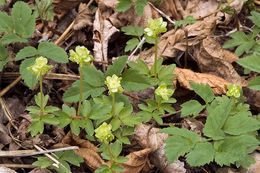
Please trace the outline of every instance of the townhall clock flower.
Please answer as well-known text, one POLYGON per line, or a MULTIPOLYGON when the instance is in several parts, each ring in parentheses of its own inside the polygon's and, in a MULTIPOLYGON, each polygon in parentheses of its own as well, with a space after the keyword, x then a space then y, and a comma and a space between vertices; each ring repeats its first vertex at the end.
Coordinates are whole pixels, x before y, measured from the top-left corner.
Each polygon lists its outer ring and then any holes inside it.
POLYGON ((155 94, 159 96, 164 100, 168 100, 169 98, 170 97, 171 97, 174 91, 171 89, 167 89, 167 85, 164 83, 162 84, 155 90, 155 94))
POLYGON ((113 140, 114 138, 114 136, 111 131, 112 129, 112 125, 110 124, 105 123, 107 122, 103 122, 102 126, 101 124, 96 130, 95 128, 95 135, 100 141, 105 143, 106 144, 107 144, 113 140))
POLYGON ((123 87, 122 89, 120 82, 121 84, 121 79, 123 78, 119 77, 117 77, 114 73, 112 77, 110 76, 107 77, 105 83, 107 86, 109 90, 109 92, 110 94, 115 93, 121 93, 123 91, 123 87))
POLYGON ((48 61, 47 58, 45 58, 41 56, 41 57, 36 58, 35 63, 35 64, 27 68, 29 70, 34 74, 37 75, 37 79, 38 78, 43 75, 47 73, 49 70, 50 69, 54 66, 50 65, 47 65, 48 61))
POLYGON ((91 61, 93 61, 94 58, 93 57, 90 53, 90 52, 86 47, 82 46, 78 46, 75 48, 76 52, 74 50, 70 50, 70 55, 69 59, 73 62, 75 62, 81 66, 85 65, 89 65, 91 61))
POLYGON ((226 93, 227 96, 232 97, 239 98, 242 90, 241 86, 236 85, 232 84, 227 86, 228 91, 226 93))
POLYGON ((157 18, 159 19, 148 19, 148 24, 144 30, 145 34, 149 37, 153 38, 157 37, 158 34, 166 32, 167 30, 166 25, 167 27, 167 22, 164 22, 162 18, 157 18))

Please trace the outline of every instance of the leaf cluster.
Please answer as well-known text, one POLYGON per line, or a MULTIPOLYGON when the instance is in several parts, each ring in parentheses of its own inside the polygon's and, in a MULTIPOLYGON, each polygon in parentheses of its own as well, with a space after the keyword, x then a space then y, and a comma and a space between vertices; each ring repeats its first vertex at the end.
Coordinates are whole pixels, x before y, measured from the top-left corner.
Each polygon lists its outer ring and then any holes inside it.
POLYGON ((196 23, 197 20, 192 16, 187 16, 184 20, 180 20, 175 22, 175 27, 174 25, 175 29, 174 27, 175 30, 180 27, 183 26, 183 27, 188 25, 196 23))
POLYGON ((259 144, 256 131, 260 129, 260 122, 255 118, 254 118, 249 110, 249 106, 238 100, 234 101, 233 99, 226 96, 219 97, 215 97, 209 86, 201 84, 191 83, 191 86, 196 93, 205 101, 206 105, 201 105, 198 101, 192 100, 182 104, 182 112, 181 116, 184 117, 190 115, 198 115, 199 112, 205 108, 209 114, 206 121, 205 126, 203 129, 203 137, 200 137, 197 133, 184 129, 173 127, 171 127, 160 130, 161 133, 166 133, 170 135, 166 141, 166 155, 169 161, 173 162, 178 159, 178 157, 186 155, 187 162, 192 166, 201 166, 209 163, 213 161, 222 166, 225 165, 235 164, 237 166, 247 167, 251 164, 255 162, 253 158, 248 155, 256 149, 259 144))

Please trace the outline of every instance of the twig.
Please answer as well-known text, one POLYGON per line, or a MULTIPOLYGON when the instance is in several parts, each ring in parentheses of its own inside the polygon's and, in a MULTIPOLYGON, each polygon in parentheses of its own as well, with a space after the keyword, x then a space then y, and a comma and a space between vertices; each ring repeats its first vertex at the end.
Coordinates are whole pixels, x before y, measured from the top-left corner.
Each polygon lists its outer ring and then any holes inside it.
POLYGON ((42 150, 42 149, 40 150, 36 147, 39 147, 37 146, 34 148, 38 149, 36 150, 23 150, 7 151, 0 151, 0 157, 24 157, 38 155, 50 153, 54 152, 70 150, 80 149, 76 146, 73 146, 61 148, 46 150, 42 150), (38 150, 39 150, 38 152, 37 150, 38 150))
POLYGON ((158 12, 170 22, 175 25, 175 22, 172 20, 170 20, 172 19, 163 12, 157 8, 150 2, 147 3, 153 7, 151 8, 153 8, 158 12))
POLYGON ((145 39, 145 37, 143 37, 139 44, 137 46, 134 50, 128 57, 128 61, 131 61, 132 56, 134 55, 140 46, 144 43, 145 39))
POLYGON ((165 114, 160 116, 161 118, 165 118, 176 114, 181 112, 181 110, 176 111, 175 113, 171 114, 165 114))
POLYGON ((5 116, 6 116, 9 121, 16 130, 18 130, 18 127, 14 124, 13 123, 13 119, 12 114, 11 114, 9 109, 6 104, 3 98, 0 97, 0 103, 5 116))
POLYGON ((22 78, 21 74, 17 79, 10 84, 0 92, 0 97, 1 97, 5 94, 13 87, 22 79, 22 78))
POLYGON ((17 168, 29 168, 30 169, 38 167, 30 164, 0 164, 0 167, 17 168))

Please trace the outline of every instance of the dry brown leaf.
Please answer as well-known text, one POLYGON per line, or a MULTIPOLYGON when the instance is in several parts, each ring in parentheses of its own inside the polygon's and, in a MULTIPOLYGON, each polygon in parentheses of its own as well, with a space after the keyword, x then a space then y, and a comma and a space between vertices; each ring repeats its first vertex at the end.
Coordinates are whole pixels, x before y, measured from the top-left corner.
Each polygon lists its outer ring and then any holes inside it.
POLYGON ((117 28, 112 25, 110 21, 103 18, 100 10, 98 8, 95 15, 95 16, 93 32, 94 47, 93 52, 94 50, 94 56, 95 60, 100 61, 107 61, 108 44, 109 40, 114 33, 119 31, 117 28))
MULTIPOLYGON (((160 9, 162 11, 168 16, 172 18, 177 20, 181 20, 181 16, 180 15, 177 11, 176 4, 175 6, 175 1, 171 0, 164 0, 159 4, 158 9, 160 9)), ((157 5, 157 3, 154 4, 157 5)))
POLYGON ((247 86, 247 82, 238 74, 232 65, 231 62, 235 60, 239 59, 236 55, 231 53, 231 52, 223 50, 221 46, 215 39, 208 37, 207 38, 203 40, 200 46, 200 47, 195 49, 195 56, 197 59, 198 65, 201 71, 201 72, 206 73, 212 74, 220 77, 232 83, 242 86, 247 86))
POLYGON ((186 117, 183 121, 182 126, 182 128, 190 129, 191 131, 195 132, 201 136, 202 136, 202 131, 204 127, 204 125, 201 121, 197 120, 194 118, 190 117, 186 117))
POLYGON ((75 30, 79 30, 87 26, 91 26, 93 25, 92 18, 92 14, 89 9, 87 4, 83 3, 80 3, 78 11, 79 11, 77 17, 75 18, 75 22, 73 26, 74 31, 75 30))
POLYGON ((138 173, 140 172, 145 173, 150 171, 153 167, 150 163, 148 156, 151 152, 152 150, 151 148, 147 148, 142 150, 130 153, 126 157, 130 158, 128 159, 130 160, 120 165, 125 168, 125 169, 124 173, 138 173))
MULTIPOLYGON (((175 30, 171 30, 166 33, 162 36, 162 40, 159 42, 158 47, 158 53, 160 57, 167 58, 165 57, 171 58, 176 57, 176 56, 179 51, 185 51, 186 49, 186 39, 184 30, 188 31, 188 45, 189 47, 193 47, 197 45, 204 39, 211 34, 212 34, 215 23, 216 19, 218 18, 212 18, 212 19, 205 21, 199 21, 194 24, 186 26, 184 29, 180 29, 175 32, 175 30)), ((131 61, 135 61, 139 57, 143 59, 148 65, 152 65, 154 60, 154 49, 152 46, 152 48, 145 51, 142 51, 142 53, 138 55, 131 58, 131 61)))
POLYGON ((5 127, 1 122, 0 125, 0 144, 3 144, 4 146, 11 143, 12 141, 11 137, 9 136, 7 127, 5 127))
POLYGON ((209 84, 215 94, 219 95, 227 93, 226 92, 226 86, 230 84, 232 84, 231 83, 221 78, 210 74, 202 73, 197 73, 192 71, 188 69, 183 69, 175 67, 174 73, 177 75, 177 80, 180 84, 183 87, 187 89, 192 90, 192 89, 189 84, 189 82, 193 82, 205 84, 209 84))
POLYGON ((0 172, 3 173, 17 173, 17 172, 9 168, 0 166, 0 172))
POLYGON ((31 171, 28 173, 53 173, 51 171, 45 168, 41 168, 37 167, 38 168, 35 168, 31 171))
POLYGON ((158 168, 164 173, 170 173, 174 172, 178 173, 182 173, 186 172, 184 167, 184 163, 179 161, 177 161, 171 164, 168 161, 165 155, 165 149, 164 151, 165 141, 168 137, 168 135, 164 133, 156 133, 160 130, 159 128, 155 128, 151 126, 143 124, 142 124, 135 126, 135 132, 134 139, 138 144, 144 148, 148 148, 152 149, 151 157, 150 158, 153 164, 158 168))
POLYGON ((81 4, 79 3, 83 1, 81 0, 54 0, 53 2, 55 15, 56 15, 58 19, 61 19, 66 13, 67 15, 67 12, 74 8, 79 4, 81 4))

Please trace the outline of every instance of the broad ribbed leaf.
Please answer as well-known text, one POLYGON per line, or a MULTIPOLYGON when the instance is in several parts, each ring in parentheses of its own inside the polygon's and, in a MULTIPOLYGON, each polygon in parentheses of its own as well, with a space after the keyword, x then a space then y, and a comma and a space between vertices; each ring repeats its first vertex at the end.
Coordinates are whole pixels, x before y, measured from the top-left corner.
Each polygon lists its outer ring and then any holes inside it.
POLYGON ((195 82, 190 82, 190 85, 195 92, 197 94, 207 103, 211 102, 214 98, 214 94, 211 88, 207 83, 207 85, 194 83, 195 82))
POLYGON ((255 53, 255 54, 248 56, 247 56, 244 58, 237 60, 237 63, 246 68, 253 71, 260 73, 260 55, 259 53, 255 53))
POLYGON ((191 100, 189 101, 188 101, 182 104, 181 106, 182 108, 181 113, 181 117, 186 117, 184 116, 192 115, 196 116, 203 110, 205 106, 201 105, 197 100, 191 100))
POLYGON ((15 58, 15 62, 16 61, 23 59, 27 57, 31 57, 36 55, 37 53, 37 49, 31 46, 28 46, 20 50, 17 54, 15 58))
POLYGON ((20 73, 22 76, 22 78, 26 84, 29 88, 33 88, 37 83, 38 81, 35 74, 34 76, 32 73, 32 72, 27 69, 28 67, 32 66, 35 62, 35 58, 29 58, 31 59, 27 59, 22 62, 20 66, 20 73))
POLYGON ((248 88, 259 91, 260 89, 260 76, 256 77, 254 79, 249 82, 248 87, 248 88))
POLYGON ((1 44, 6 44, 15 43, 17 42, 18 44, 18 42, 22 43, 26 43, 27 41, 27 39, 22 38, 15 34, 11 33, 7 34, 5 34, 1 39, 1 41, 0 39, 1 44))
POLYGON ((116 60, 114 61, 112 65, 108 66, 107 73, 106 71, 106 76, 112 76, 114 74, 118 76, 120 76, 120 74, 126 65, 128 57, 126 56, 122 56, 120 57, 116 60))

